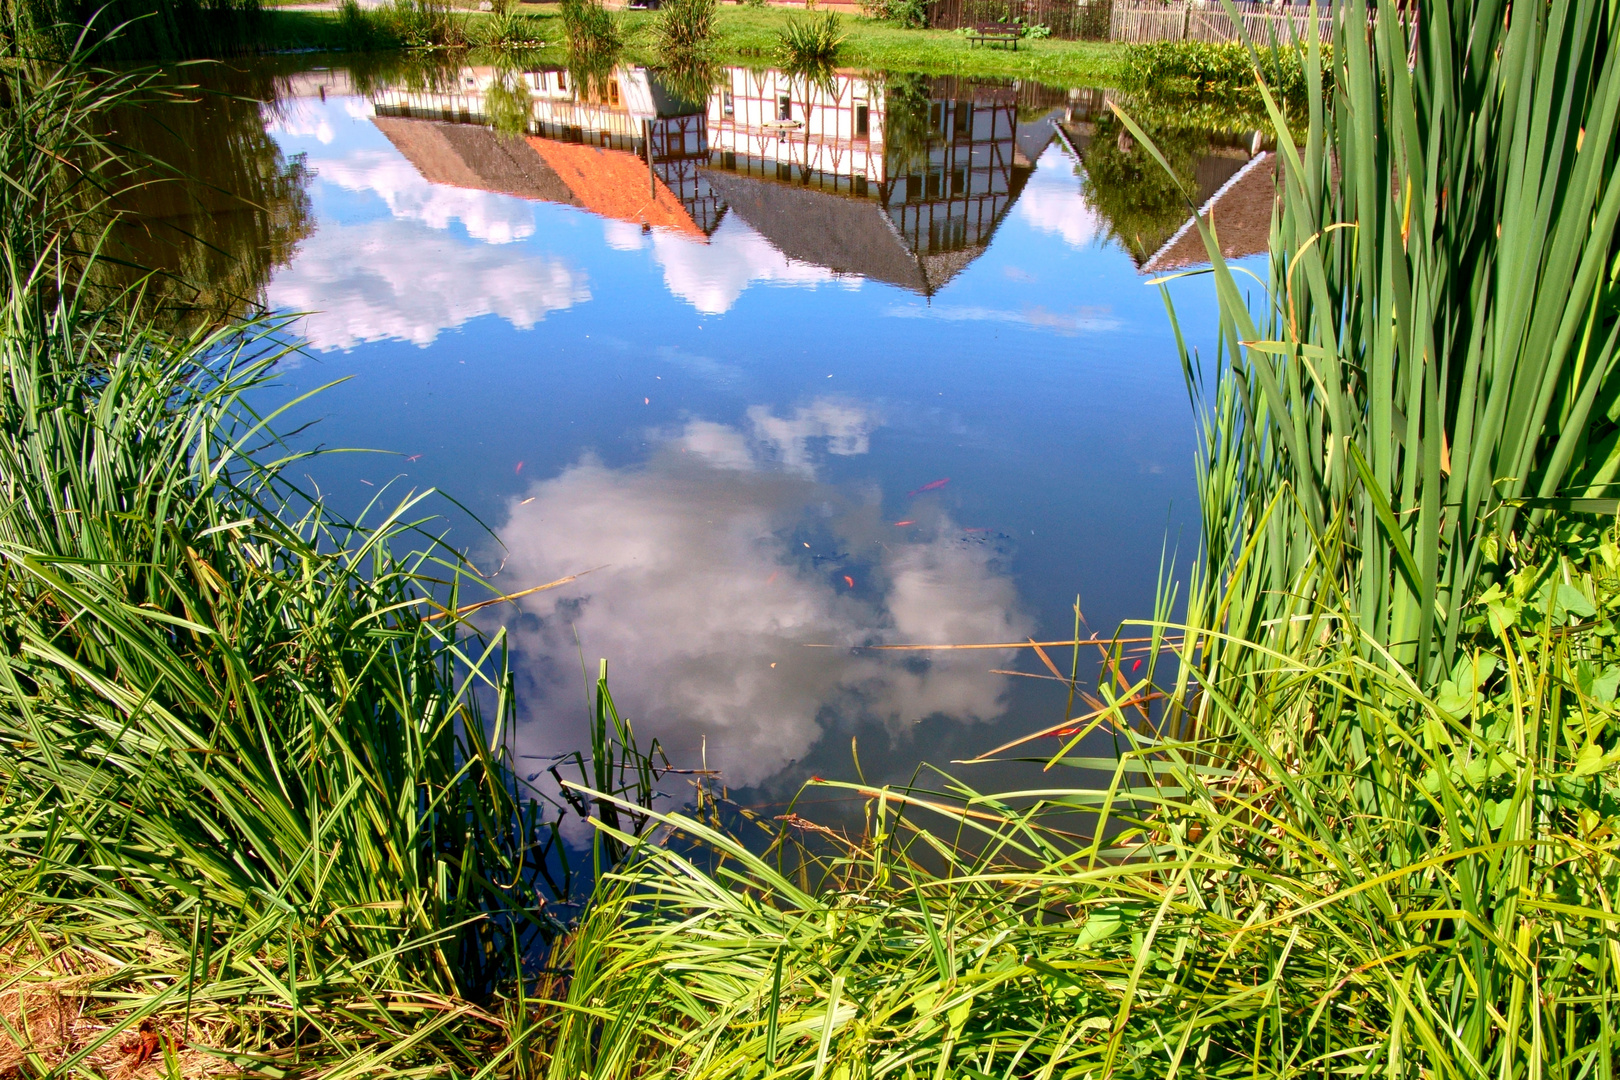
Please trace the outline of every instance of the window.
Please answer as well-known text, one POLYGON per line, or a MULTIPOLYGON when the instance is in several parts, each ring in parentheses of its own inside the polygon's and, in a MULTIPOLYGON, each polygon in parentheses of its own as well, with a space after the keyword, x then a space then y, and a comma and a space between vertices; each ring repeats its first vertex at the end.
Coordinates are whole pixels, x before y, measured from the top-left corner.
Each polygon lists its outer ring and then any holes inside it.
POLYGON ((863 104, 855 106, 854 137, 859 140, 869 138, 869 107, 863 104))
POLYGON ((930 171, 927 175, 925 189, 925 196, 930 199, 937 198, 941 195, 942 175, 939 171, 930 171))
POLYGON ((557 86, 560 91, 566 91, 568 87, 568 79, 566 71, 557 71, 557 86))
POLYGON ((734 151, 723 151, 721 154, 721 168, 727 170, 735 170, 736 166, 736 156, 734 151))
POLYGON ((867 178, 863 175, 858 175, 853 178, 853 190, 855 195, 865 197, 868 193, 868 183, 867 178))
POLYGON ((792 177, 792 165, 789 163, 782 163, 778 162, 776 166, 776 178, 783 181, 791 181, 792 177))
POLYGON ((944 103, 934 103, 930 109, 929 129, 933 132, 943 132, 944 124, 944 103))
POLYGON ((906 200, 919 199, 922 195, 923 189, 922 177, 917 175, 910 175, 906 177, 906 200))
POLYGON ((791 121, 791 100, 789 95, 784 94, 779 97, 778 102, 778 115, 777 119, 780 121, 791 121))
POLYGON ((732 90, 724 90, 722 93, 722 112, 724 116, 731 117, 735 116, 734 100, 732 90))
POLYGON ((964 102, 959 102, 954 104, 953 113, 953 130, 958 135, 964 135, 969 133, 971 129, 972 107, 970 103, 964 102))
POLYGON ((620 89, 617 79, 610 79, 608 85, 608 90, 609 104, 616 107, 620 101, 620 89))
POLYGON ((958 196, 964 194, 966 190, 966 169, 958 168, 952 172, 950 194, 953 196, 958 196))

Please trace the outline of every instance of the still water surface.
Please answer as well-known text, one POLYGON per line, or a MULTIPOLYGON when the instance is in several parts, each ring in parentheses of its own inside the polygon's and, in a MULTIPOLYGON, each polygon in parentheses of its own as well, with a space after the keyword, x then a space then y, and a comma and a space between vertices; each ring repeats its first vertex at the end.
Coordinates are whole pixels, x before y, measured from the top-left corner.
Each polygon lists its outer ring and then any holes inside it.
MULTIPOLYGON (((745 801, 782 800, 809 774, 850 776, 852 736, 867 780, 905 779, 921 760, 944 764, 1061 718, 1066 693, 1031 651, 876 652, 852 646, 1069 638, 1078 595, 1088 634, 1150 613, 1164 546, 1195 546, 1194 423, 1163 302, 1149 276, 1195 262, 1184 203, 1108 113, 1099 91, 846 73, 821 86, 771 71, 726 70, 706 100, 686 101, 643 70, 625 67, 583 93, 566 71, 463 68, 430 82, 357 79, 341 68, 237 72, 243 100, 216 101, 182 142, 195 174, 252 201, 150 213, 198 242, 173 258, 207 262, 223 296, 260 295, 273 309, 301 312, 307 351, 283 370, 276 398, 346 378, 298 411, 302 444, 388 450, 313 459, 308 479, 344 513, 430 487, 452 494, 467 513, 443 503, 448 538, 508 593, 590 569, 578 582, 505 607, 521 698, 520 744, 533 761, 581 744, 585 699, 580 661, 607 657, 619 707, 680 764, 716 767, 745 801)), ((1181 133, 1166 142, 1196 200, 1224 197, 1237 209, 1265 162, 1254 143, 1181 133)), ((1194 344, 1208 340, 1215 313, 1206 278, 1171 287, 1194 344)), ((1264 244, 1264 212, 1218 218, 1236 256, 1264 244)))

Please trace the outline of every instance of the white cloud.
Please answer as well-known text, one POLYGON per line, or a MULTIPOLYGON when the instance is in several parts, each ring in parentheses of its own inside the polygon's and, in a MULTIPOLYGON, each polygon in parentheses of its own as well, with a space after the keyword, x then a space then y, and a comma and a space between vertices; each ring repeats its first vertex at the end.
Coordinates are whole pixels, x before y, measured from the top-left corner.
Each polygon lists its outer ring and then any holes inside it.
POLYGON ((265 107, 266 131, 273 136, 283 136, 313 138, 325 146, 332 143, 336 134, 325 103, 315 99, 287 97, 272 107, 265 107))
POLYGON ((663 269, 666 285, 672 293, 706 314, 721 314, 729 310, 747 288, 756 283, 813 286, 837 281, 850 288, 859 288, 859 279, 837 275, 824 267, 789 259, 734 215, 728 215, 706 244, 667 230, 655 230, 650 236, 654 257, 663 269))
POLYGON ((300 247, 291 264, 277 271, 266 292, 271 307, 310 312, 300 328, 313 346, 320 349, 345 349, 366 341, 404 339, 426 347, 443 331, 482 315, 496 314, 519 329, 529 329, 548 314, 591 299, 586 278, 559 259, 454 240, 417 222, 384 220, 355 225, 324 223, 300 247))
MULTIPOLYGON (((888 641, 1019 640, 1031 630, 1013 586, 987 545, 969 542, 947 523, 922 538, 874 541, 877 506, 854 505, 801 469, 780 468, 769 438, 707 421, 693 421, 645 466, 615 470, 589 457, 512 499, 499 534, 508 551, 498 585, 511 592, 593 566, 607 566, 570 586, 524 599, 512 628, 521 699, 535 704, 518 731, 524 753, 549 754, 577 748, 582 734, 577 651, 607 659, 616 702, 645 744, 656 736, 680 764, 695 764, 701 752, 732 786, 760 782, 807 753, 822 735, 828 709, 900 726, 942 713, 964 720, 994 719, 1007 707, 1008 679, 988 670, 1008 663, 1009 656, 983 653, 938 653, 919 665, 916 655, 850 651, 850 646, 888 641), (834 558, 818 562, 794 535, 806 525, 828 527, 834 558)), ((846 431, 813 405, 783 422, 846 431)), ((861 453, 862 435, 827 434, 834 451, 861 453)), ((770 413, 752 409, 750 424, 770 413)))
POLYGON ((1079 177, 1073 172, 1073 161, 1055 144, 1041 156, 1037 169, 1030 177, 1017 202, 1017 212, 1032 228, 1059 236, 1069 245, 1082 248, 1088 246, 1099 234, 1106 234, 1106 223, 1082 196, 1079 177))

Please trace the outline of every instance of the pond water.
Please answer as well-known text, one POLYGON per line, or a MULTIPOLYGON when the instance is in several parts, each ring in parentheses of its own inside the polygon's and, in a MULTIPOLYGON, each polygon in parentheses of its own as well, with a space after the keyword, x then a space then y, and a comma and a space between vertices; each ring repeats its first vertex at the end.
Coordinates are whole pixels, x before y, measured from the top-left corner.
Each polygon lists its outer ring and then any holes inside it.
MULTIPOLYGON (((521 697, 519 743, 531 762, 581 745, 586 701, 581 666, 606 656, 620 709, 680 765, 716 767, 743 802, 780 802, 809 775, 851 776, 854 737, 867 780, 906 780, 921 760, 945 765, 1062 718, 1067 693, 1032 650, 870 651, 873 644, 1000 643, 1071 638, 1078 596, 1086 635, 1150 614, 1164 550, 1195 547, 1194 421, 1162 296, 1150 276, 1197 262, 1184 199, 1110 114, 1099 90, 843 72, 824 83, 738 67, 693 101, 641 68, 620 67, 584 87, 566 70, 501 71, 473 66, 394 78, 288 62, 209 75, 231 93, 138 135, 197 180, 142 208, 147 228, 127 240, 150 266, 164 262, 209 284, 192 302, 228 306, 253 298, 298 313, 306 350, 282 367, 275 401, 344 378, 293 413, 299 445, 388 451, 321 456, 307 463, 308 482, 345 513, 435 487, 445 535, 508 593, 590 570, 576 582, 503 607, 521 697)), ((1263 247, 1269 201, 1253 194, 1267 155, 1248 138, 1166 131, 1164 147, 1196 201, 1226 199, 1216 220, 1235 257, 1263 247)), ((1215 310, 1206 277, 1171 286, 1193 344, 1210 342, 1215 310)))

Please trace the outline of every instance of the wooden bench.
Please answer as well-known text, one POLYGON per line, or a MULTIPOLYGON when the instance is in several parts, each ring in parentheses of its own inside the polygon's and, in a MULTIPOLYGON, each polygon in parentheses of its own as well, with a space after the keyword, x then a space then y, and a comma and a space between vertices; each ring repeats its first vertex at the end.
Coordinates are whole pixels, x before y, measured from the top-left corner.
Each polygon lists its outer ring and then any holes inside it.
POLYGON ((975 26, 968 38, 970 45, 1000 45, 1017 51, 1019 39, 1022 35, 1022 27, 1001 23, 990 23, 975 26))

